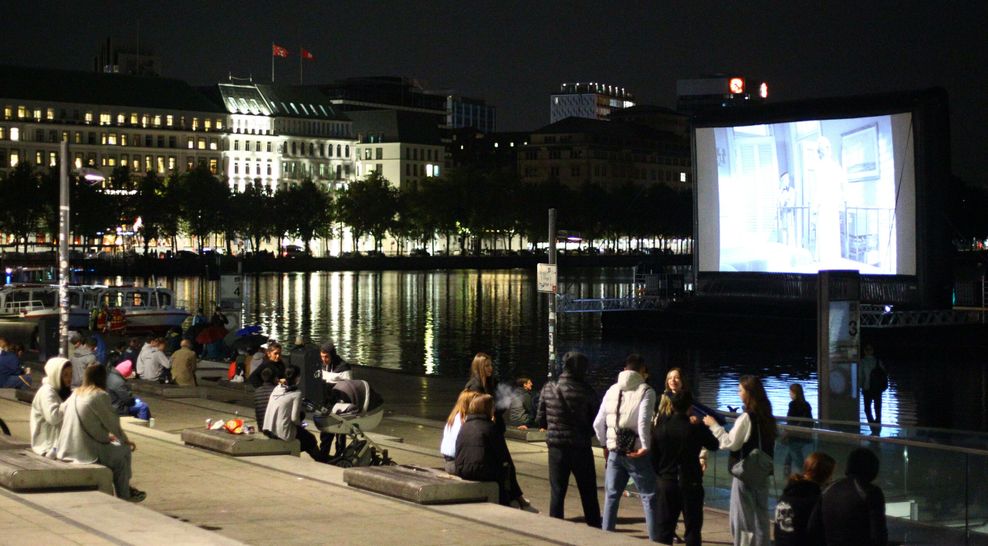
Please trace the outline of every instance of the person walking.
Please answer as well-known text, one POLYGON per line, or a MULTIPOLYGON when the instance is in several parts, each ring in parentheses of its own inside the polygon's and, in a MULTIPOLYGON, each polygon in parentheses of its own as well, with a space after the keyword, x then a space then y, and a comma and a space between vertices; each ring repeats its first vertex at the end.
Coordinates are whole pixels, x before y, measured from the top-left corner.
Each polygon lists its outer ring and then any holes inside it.
MULTIPOLYGON (((750 455, 753 450, 758 449, 769 456, 773 457, 776 434, 776 423, 772 413, 772 407, 760 379, 754 376, 748 375, 741 377, 738 390, 744 409, 729 433, 710 415, 705 416, 703 421, 719 441, 719 448, 732 451, 727 459, 729 472, 739 462, 750 455)), ((734 546, 770 546, 770 532, 768 510, 768 475, 758 481, 743 481, 735 475, 732 482, 729 511, 729 522, 734 546)))
POLYGON ((689 391, 681 390, 676 393, 667 392, 663 397, 662 404, 668 403, 672 410, 671 414, 657 414, 652 446, 652 458, 657 478, 656 502, 659 531, 658 542, 672 545, 679 515, 682 512, 685 528, 684 538, 687 546, 700 546, 702 539, 703 509, 704 491, 702 481, 703 473, 700 462, 700 450, 717 450, 720 444, 708 428, 698 422, 692 422, 689 414, 693 400, 689 391))
POLYGON ((873 435, 879 435, 881 426, 882 393, 888 388, 888 375, 884 363, 876 356, 874 346, 869 343, 864 345, 859 371, 858 383, 862 394, 865 414, 873 435))
POLYGON ((867 448, 857 448, 849 454, 846 466, 846 477, 834 483, 824 491, 810 516, 807 534, 826 546, 885 546, 888 542, 888 533, 885 512, 885 499, 883 491, 872 483, 878 475, 880 466, 878 457, 867 448))
MULTIPOLYGON (((807 438, 798 433, 794 434, 786 430, 780 440, 781 444, 785 446, 785 455, 783 463, 783 476, 791 476, 793 463, 799 465, 795 473, 800 475, 803 471, 802 465, 813 442, 812 438, 807 438)), ((812 408, 805 398, 802 386, 798 383, 792 383, 789 388, 790 401, 786 418, 812 419, 812 408)), ((810 428, 814 426, 812 421, 792 420, 787 419, 787 425, 810 428)))
POLYGON ((571 473, 575 478, 580 495, 585 523, 591 527, 600 528, 602 524, 600 506, 597 494, 596 470, 591 444, 594 433, 593 422, 599 406, 598 396, 584 377, 590 361, 580 352, 568 352, 563 357, 562 371, 557 381, 548 383, 543 387, 536 412, 535 421, 541 429, 546 430, 546 443, 548 447, 548 464, 550 491, 550 517, 564 519, 564 503, 571 473))
POLYGON ((655 391, 647 384, 648 372, 644 359, 638 353, 627 356, 624 370, 619 373, 617 382, 607 390, 594 421, 594 430, 599 441, 605 448, 605 504, 602 516, 602 528, 607 531, 615 531, 619 503, 629 479, 633 480, 640 494, 644 512, 649 539, 657 542, 659 535, 655 507, 656 478, 649 453, 651 443, 652 421, 655 405, 655 391))

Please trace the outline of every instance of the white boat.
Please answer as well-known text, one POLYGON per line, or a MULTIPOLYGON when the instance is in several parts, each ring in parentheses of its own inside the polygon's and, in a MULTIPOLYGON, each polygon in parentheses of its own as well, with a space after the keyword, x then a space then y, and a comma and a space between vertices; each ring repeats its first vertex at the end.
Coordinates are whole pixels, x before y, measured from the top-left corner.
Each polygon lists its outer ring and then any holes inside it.
MULTIPOLYGON (((44 319, 59 320, 58 287, 44 284, 14 284, 3 286, 0 290, 0 316, 13 318, 17 317, 31 321, 39 321, 44 319)), ((89 312, 84 305, 83 294, 77 291, 69 290, 70 309, 69 318, 69 328, 75 330, 83 329, 88 326, 89 312)))
POLYGON ((181 325, 190 314, 185 308, 178 307, 174 294, 170 289, 157 287, 117 286, 88 286, 80 289, 85 295, 83 301, 88 310, 97 309, 107 306, 108 310, 121 309, 124 313, 126 333, 146 332, 163 333, 173 327, 181 325))

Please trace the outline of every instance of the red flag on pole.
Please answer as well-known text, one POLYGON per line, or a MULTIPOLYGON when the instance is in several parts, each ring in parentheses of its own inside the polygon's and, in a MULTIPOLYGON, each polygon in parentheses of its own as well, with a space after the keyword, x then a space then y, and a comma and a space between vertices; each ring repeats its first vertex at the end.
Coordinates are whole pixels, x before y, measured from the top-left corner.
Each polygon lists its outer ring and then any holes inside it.
POLYGON ((282 47, 272 43, 272 56, 277 57, 288 58, 289 54, 287 48, 282 47))
POLYGON ((303 48, 301 48, 301 50, 300 55, 302 59, 312 61, 314 60, 314 55, 309 51, 303 48))

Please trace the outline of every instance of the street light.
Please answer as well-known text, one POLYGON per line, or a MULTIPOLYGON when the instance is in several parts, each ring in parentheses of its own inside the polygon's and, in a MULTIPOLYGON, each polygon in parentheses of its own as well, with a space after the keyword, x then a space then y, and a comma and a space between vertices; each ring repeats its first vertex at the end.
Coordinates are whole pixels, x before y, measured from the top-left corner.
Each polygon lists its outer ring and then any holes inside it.
MULTIPOLYGON (((70 213, 69 161, 70 163, 68 140, 63 140, 60 145, 59 214, 59 233, 58 260, 59 276, 58 283, 59 305, 59 356, 68 357, 68 342, 69 316, 70 310, 68 289, 69 275, 69 243, 70 231, 69 227, 70 213)), ((104 180, 103 174, 94 169, 84 168, 79 172, 86 180, 92 183, 104 180)))

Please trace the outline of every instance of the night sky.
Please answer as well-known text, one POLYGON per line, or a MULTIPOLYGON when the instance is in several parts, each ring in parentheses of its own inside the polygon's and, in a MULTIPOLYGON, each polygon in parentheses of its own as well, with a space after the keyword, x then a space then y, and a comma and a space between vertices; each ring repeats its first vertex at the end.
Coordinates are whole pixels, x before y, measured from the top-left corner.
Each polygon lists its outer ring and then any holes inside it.
POLYGON ((229 2, 176 1, 160 2, 4 2, 0 63, 90 70, 101 40, 112 37, 139 42, 159 53, 164 74, 201 85, 225 80, 230 72, 264 82, 270 78, 272 41, 290 49, 293 58, 278 61, 276 76, 279 82, 298 82, 298 46, 311 50, 317 60, 305 63, 305 83, 319 83, 347 76, 400 75, 417 78, 430 89, 452 89, 464 95, 481 97, 498 107, 498 130, 531 130, 548 123, 548 96, 564 81, 595 81, 620 85, 635 93, 639 102, 674 107, 676 80, 718 72, 738 73, 768 81, 773 101, 943 86, 951 99, 953 171, 965 180, 988 184, 988 31, 988 1, 820 2, 752 1, 614 2, 437 2, 413 1, 313 2, 251 1, 229 2))

